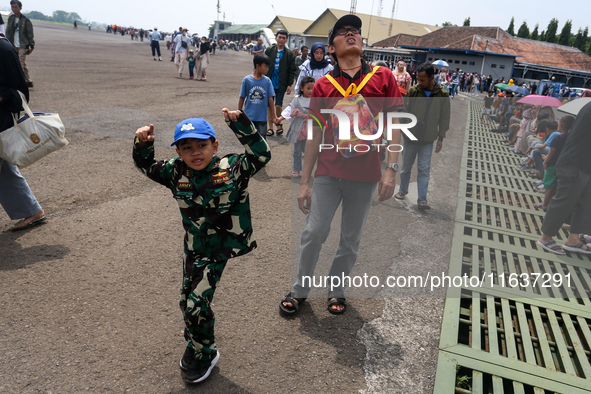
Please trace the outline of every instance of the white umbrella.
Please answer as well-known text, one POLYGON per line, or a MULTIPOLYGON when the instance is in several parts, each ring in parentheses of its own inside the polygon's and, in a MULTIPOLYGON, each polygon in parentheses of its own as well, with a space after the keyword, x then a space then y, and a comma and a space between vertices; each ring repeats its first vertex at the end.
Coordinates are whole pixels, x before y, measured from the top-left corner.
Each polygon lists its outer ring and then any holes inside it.
POLYGON ((437 60, 433 62, 432 65, 435 65, 448 67, 449 65, 448 63, 443 60, 437 60))
POLYGON ((575 99, 572 101, 557 108, 558 111, 566 113, 572 115, 576 116, 583 107, 587 104, 591 102, 591 98, 589 97, 582 97, 584 98, 579 98, 575 99))

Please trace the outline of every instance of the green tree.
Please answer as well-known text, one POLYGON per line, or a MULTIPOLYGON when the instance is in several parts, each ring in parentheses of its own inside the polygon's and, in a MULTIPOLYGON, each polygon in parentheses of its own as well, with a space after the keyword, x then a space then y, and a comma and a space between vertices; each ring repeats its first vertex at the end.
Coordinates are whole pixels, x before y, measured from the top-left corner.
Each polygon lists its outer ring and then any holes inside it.
POLYGON ((546 41, 546 35, 545 31, 543 31, 540 33, 539 40, 542 41, 546 41))
POLYGON ((530 33, 529 29, 525 20, 519 29, 519 30, 517 34, 517 37, 524 38, 528 38, 530 33))
POLYGON ((544 36, 544 41, 552 43, 556 43, 556 34, 558 27, 558 21, 556 18, 552 18, 552 19, 549 24, 546 32, 544 36))
POLYGON ((445 22, 441 25, 444 27, 449 26, 453 26, 451 22, 445 21, 447 22, 445 22))
MULTIPOLYGON (((583 28, 579 28, 579 29, 575 38, 573 42, 573 47, 577 48, 585 53, 586 39, 588 37, 584 36, 583 28)), ((588 26, 587 28, 587 34, 588 32, 588 26)))
POLYGON ((559 38, 557 42, 561 45, 569 46, 571 38, 572 22, 573 21, 568 19, 563 28, 559 38))
POLYGON ((27 17, 31 19, 45 21, 50 19, 49 17, 40 12, 36 11, 31 11, 27 13, 27 17))
POLYGON ((538 40, 539 39, 539 35, 538 31, 539 27, 539 24, 536 24, 535 28, 531 34, 530 37, 530 39, 534 40, 538 40))
POLYGON ((469 17, 465 19, 463 25, 464 26, 470 26, 470 17, 469 17))
POLYGON ((209 37, 213 38, 213 36, 215 28, 215 24, 210 24, 209 29, 208 27, 209 33, 209 37))
POLYGON ((69 20, 67 21, 71 22, 78 21, 79 23, 82 18, 78 15, 80 14, 73 12, 69 14, 68 18, 69 20))
POLYGON ((65 11, 59 10, 57 10, 53 12, 53 15, 52 20, 56 22, 60 22, 65 23, 63 22, 68 22, 69 13, 65 11))
POLYGON ((514 28, 514 17, 512 17, 512 18, 506 32, 511 35, 515 35, 514 28))

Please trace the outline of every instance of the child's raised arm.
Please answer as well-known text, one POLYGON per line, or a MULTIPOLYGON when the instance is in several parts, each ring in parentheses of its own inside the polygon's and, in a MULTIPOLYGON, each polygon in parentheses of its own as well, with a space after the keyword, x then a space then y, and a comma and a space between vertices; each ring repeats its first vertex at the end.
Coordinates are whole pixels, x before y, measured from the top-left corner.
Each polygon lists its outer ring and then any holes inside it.
POLYGON ((133 151, 132 155, 136 168, 145 175, 152 180, 170 188, 174 172, 174 159, 167 162, 154 160, 154 139, 155 141, 154 125, 142 127, 136 130, 133 151))
POLYGON ((150 126, 145 126, 136 130, 136 136, 140 142, 140 146, 144 146, 146 142, 153 142, 155 138, 154 131, 154 125, 150 123, 150 126))
POLYGON ((267 143, 257 131, 253 124, 245 113, 240 110, 236 111, 229 111, 226 107, 222 110, 226 122, 245 149, 245 154, 239 156, 240 164, 237 177, 251 177, 270 161, 271 157, 270 149, 267 143))

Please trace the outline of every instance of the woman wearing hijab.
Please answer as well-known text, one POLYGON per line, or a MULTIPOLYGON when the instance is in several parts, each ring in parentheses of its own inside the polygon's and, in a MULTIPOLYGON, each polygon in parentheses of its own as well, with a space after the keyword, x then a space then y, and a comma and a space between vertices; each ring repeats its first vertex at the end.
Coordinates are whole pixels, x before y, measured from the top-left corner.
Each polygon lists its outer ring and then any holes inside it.
POLYGON ((196 81, 206 81, 206 69, 210 61, 210 56, 209 52, 210 48, 210 44, 205 36, 203 36, 198 50, 198 58, 196 64, 196 81))
POLYGON ((296 83, 295 92, 296 96, 300 94, 299 88, 302 78, 306 76, 311 76, 316 80, 334 69, 334 68, 325 57, 326 51, 323 43, 317 42, 312 47, 312 54, 309 59, 304 62, 299 68, 300 71, 298 79, 296 83))
POLYGON ((531 108, 527 108, 524 112, 522 118, 519 131, 517 140, 515 145, 515 149, 516 153, 520 153, 524 154, 529 148, 527 136, 536 135, 530 131, 530 126, 534 117, 534 113, 531 108))
POLYGON ((408 88, 410 88, 410 82, 412 79, 410 75, 406 70, 406 63, 401 59, 397 64, 397 68, 392 72, 395 78, 399 88, 404 97, 408 88))

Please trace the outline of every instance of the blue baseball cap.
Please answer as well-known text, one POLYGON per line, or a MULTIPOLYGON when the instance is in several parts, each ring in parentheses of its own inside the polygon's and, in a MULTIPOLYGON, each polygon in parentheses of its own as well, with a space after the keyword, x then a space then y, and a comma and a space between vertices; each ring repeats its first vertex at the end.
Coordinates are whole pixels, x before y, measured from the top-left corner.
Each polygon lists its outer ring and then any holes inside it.
POLYGON ((175 131, 174 136, 174 140, 171 146, 175 145, 179 140, 184 139, 190 138, 201 139, 208 139, 212 137, 216 140, 216 136, 212 126, 206 121, 202 118, 190 118, 183 121, 177 125, 175 131))

